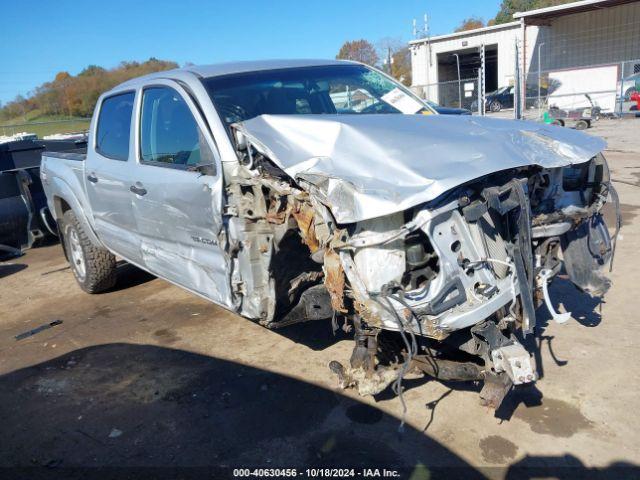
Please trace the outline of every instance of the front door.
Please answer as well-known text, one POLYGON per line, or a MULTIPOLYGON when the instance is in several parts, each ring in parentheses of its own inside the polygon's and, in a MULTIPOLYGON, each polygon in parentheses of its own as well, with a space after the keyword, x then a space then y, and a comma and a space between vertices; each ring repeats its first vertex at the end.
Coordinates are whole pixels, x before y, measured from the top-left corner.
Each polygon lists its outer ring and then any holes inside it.
POLYGON ((137 234, 137 227, 132 208, 132 196, 129 188, 135 168, 135 160, 130 146, 132 137, 131 130, 135 92, 125 92, 104 98, 98 114, 97 122, 94 126, 95 138, 91 140, 93 147, 88 149, 84 181, 92 210, 95 228, 101 241, 113 252, 136 264, 141 262, 140 240, 137 234))
POLYGON ((161 80, 158 85, 143 89, 140 104, 137 131, 138 161, 135 177, 130 187, 136 220, 141 237, 141 247, 144 264, 149 271, 224 305, 231 306, 229 271, 225 253, 217 238, 222 228, 222 180, 219 158, 207 128, 190 98, 182 92, 180 87, 161 80), (196 171, 196 167, 204 165, 209 168, 196 171))

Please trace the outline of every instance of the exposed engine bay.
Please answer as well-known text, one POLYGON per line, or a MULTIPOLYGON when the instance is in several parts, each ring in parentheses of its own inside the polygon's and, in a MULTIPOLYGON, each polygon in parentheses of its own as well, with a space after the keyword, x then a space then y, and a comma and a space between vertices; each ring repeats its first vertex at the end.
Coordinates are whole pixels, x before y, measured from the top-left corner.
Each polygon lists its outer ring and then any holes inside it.
MULTIPOLYGON (((300 153, 309 160, 288 168, 283 160, 295 147, 267 133, 265 124, 275 118, 258 118, 232 126, 239 162, 225 164, 226 199, 224 240, 230 260, 235 309, 271 329, 314 320, 332 320, 333 326, 354 334, 355 347, 347 366, 336 360, 329 365, 343 388, 354 387, 363 395, 375 395, 391 385, 401 395, 401 380, 407 373, 421 373, 443 380, 482 380, 481 403, 497 408, 513 385, 530 384, 538 378, 532 355, 520 341, 536 328, 536 308, 544 302, 555 321, 565 323, 571 312, 558 313, 547 286, 562 269, 581 291, 602 297, 610 286, 602 270, 611 266, 615 246, 600 211, 609 197, 617 204, 600 143, 571 147, 536 132, 522 132, 520 149, 530 154, 522 163, 497 162, 506 168, 481 173, 477 166, 470 167, 469 178, 450 179, 448 172, 439 172, 445 180, 417 181, 403 164, 398 170, 407 179, 405 195, 382 187, 379 178, 393 184, 388 172, 376 171, 376 154, 383 158, 388 152, 373 148, 365 182, 347 175, 329 175, 317 166, 349 161, 348 150, 335 150, 319 156, 300 153), (546 163, 536 160, 552 150, 556 156, 546 163)), ((357 143, 360 118, 354 123, 335 122, 327 129, 336 140, 352 128, 349 147, 363 154, 357 143), (344 131, 336 134, 335 123, 344 131)), ((305 143, 327 140, 310 134, 320 125, 295 126, 295 133, 272 123, 274 130, 305 143)))

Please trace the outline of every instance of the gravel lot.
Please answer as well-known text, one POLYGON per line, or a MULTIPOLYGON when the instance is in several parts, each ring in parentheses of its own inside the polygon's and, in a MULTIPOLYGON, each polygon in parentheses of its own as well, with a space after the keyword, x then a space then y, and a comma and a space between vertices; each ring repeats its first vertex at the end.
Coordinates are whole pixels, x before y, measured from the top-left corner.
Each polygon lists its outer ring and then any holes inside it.
POLYGON ((375 400, 337 389, 326 365, 331 359, 347 362, 352 346, 346 334, 333 336, 329 323, 322 322, 269 331, 164 282, 123 264, 118 286, 111 292, 90 296, 76 286, 57 243, 29 250, 23 257, 0 263, 0 466, 47 467, 46 472, 82 478, 83 472, 65 469, 76 467, 266 467, 373 466, 416 470, 417 478, 427 478, 427 470, 462 466, 472 470, 441 470, 449 476, 459 473, 461 478, 525 478, 545 476, 540 468, 552 468, 556 477, 590 476, 619 478, 640 474, 640 444, 639 321, 640 303, 638 257, 640 238, 640 120, 603 120, 589 131, 609 141, 608 157, 620 196, 624 225, 617 251, 612 288, 602 303, 580 293, 564 280, 555 281, 551 296, 577 319, 563 326, 551 322, 543 306, 539 313, 540 330, 535 340, 541 347, 539 363, 543 378, 533 387, 512 392, 498 413, 479 407, 476 384, 442 384, 427 378, 406 381, 407 423, 403 433, 397 432, 402 411, 400 400, 387 392, 375 400), (64 322, 18 342, 13 336, 55 320, 64 322))

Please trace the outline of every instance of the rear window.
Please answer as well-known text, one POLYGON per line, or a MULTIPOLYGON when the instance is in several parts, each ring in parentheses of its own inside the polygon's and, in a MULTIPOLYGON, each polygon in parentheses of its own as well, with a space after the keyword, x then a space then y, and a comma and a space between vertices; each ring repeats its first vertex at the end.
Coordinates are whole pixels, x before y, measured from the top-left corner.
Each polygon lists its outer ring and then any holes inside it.
POLYGON ((125 161, 128 160, 130 132, 135 92, 126 93, 109 97, 104 100, 101 107, 98 120, 96 139, 96 150, 102 155, 112 159, 125 161))

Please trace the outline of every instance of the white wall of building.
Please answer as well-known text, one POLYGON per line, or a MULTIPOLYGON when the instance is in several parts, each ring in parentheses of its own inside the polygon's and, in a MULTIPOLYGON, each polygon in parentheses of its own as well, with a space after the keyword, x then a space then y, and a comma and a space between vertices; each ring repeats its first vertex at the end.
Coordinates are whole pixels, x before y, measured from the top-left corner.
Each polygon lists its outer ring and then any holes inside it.
POLYGON ((609 6, 586 12, 564 15, 560 12, 545 25, 538 26, 528 25, 524 34, 519 21, 470 31, 432 37, 428 42, 424 39, 410 41, 412 65, 413 85, 417 91, 432 100, 438 101, 438 89, 434 84, 442 80, 438 74, 438 54, 453 53, 485 45, 498 44, 498 87, 513 84, 515 71, 514 45, 517 38, 523 47, 520 54, 524 56, 523 66, 528 85, 537 84, 538 54, 540 49, 542 71, 553 71, 628 62, 620 75, 626 76, 634 73, 634 60, 640 60, 640 0, 632 3, 616 6, 609 6))
POLYGON ((442 80, 438 74, 438 54, 450 53, 472 49, 476 49, 483 44, 498 46, 498 86, 508 85, 513 83, 515 69, 514 52, 516 38, 520 37, 520 22, 512 22, 512 23, 441 36, 433 37, 428 42, 424 39, 410 42, 412 53, 412 85, 423 90, 427 98, 437 102, 437 88, 434 84, 442 80))

